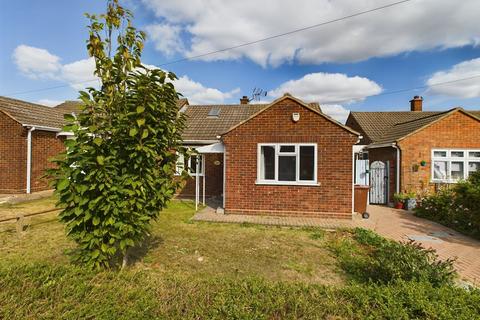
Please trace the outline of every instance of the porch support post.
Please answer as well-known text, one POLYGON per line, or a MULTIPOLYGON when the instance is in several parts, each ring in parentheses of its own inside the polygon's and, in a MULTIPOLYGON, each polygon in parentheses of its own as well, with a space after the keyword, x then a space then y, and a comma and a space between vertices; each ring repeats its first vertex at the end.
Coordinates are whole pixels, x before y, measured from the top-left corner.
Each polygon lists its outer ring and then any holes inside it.
POLYGON ((32 127, 28 129, 27 136, 27 158, 26 179, 26 193, 29 194, 31 193, 31 181, 32 161, 32 132, 37 128, 33 127, 32 127))
POLYGON ((205 177, 206 179, 205 164, 205 158, 202 154, 201 156, 202 162, 203 181, 203 189, 202 193, 203 199, 202 200, 204 207, 205 205, 205 192, 206 184, 205 177))
POLYGON ((196 157, 196 169, 195 190, 195 211, 198 211, 199 195, 199 161, 198 163, 199 158, 197 154, 196 157))

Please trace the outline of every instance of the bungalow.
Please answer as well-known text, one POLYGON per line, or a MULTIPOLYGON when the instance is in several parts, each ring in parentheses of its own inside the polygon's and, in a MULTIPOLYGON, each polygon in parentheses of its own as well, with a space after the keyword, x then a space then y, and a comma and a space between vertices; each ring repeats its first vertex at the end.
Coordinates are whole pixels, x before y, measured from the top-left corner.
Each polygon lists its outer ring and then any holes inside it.
POLYGON ((393 194, 400 192, 413 192, 420 194, 436 190, 443 184, 449 184, 467 178, 471 172, 480 170, 480 111, 468 111, 461 108, 455 108, 445 111, 423 111, 423 97, 415 96, 410 102, 410 111, 376 112, 351 112, 347 120, 346 125, 362 134, 359 144, 363 150, 357 153, 356 159, 369 159, 370 169, 370 203, 386 204, 393 201, 393 194))
POLYGON ((62 151, 64 147, 62 140, 57 135, 63 125, 63 115, 54 111, 49 107, 0 96, 0 194, 27 193, 48 189, 48 181, 43 178, 46 169, 52 165, 48 159, 62 151))
POLYGON ((187 127, 183 136, 185 144, 196 148, 201 155, 197 164, 193 158, 184 163, 179 163, 180 167, 189 166, 192 170, 193 177, 180 192, 180 196, 191 196, 202 193, 209 197, 222 198, 225 213, 238 214, 351 218, 353 201, 353 145, 359 141, 359 134, 352 129, 339 123, 322 113, 318 104, 308 104, 287 94, 269 104, 249 104, 248 98, 243 97, 238 105, 185 105, 182 109, 187 118, 187 127))
MULTIPOLYGON (((178 192, 179 197, 217 197, 225 213, 238 214, 351 218, 353 205, 353 147, 359 140, 359 133, 323 114, 317 103, 307 103, 287 94, 269 104, 250 104, 248 98, 244 97, 236 105, 190 105, 186 99, 179 99, 178 110, 186 115, 187 127, 183 134, 184 144, 195 149, 199 155, 188 159, 181 156, 177 164, 178 170, 186 167, 190 168, 191 177, 178 192)), ((54 108, 50 108, 3 97, 0 112, 1 179, 0 192, 30 192, 47 188, 46 182, 41 182, 40 177, 49 165, 47 159, 64 149, 59 133, 63 123, 63 113, 78 112, 79 102, 68 101, 54 108)))

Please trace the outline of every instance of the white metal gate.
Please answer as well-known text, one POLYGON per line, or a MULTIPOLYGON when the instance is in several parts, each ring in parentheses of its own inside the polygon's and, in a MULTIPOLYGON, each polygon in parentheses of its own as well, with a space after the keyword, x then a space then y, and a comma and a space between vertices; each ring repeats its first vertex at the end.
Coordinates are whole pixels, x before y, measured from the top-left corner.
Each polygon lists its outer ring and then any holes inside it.
POLYGON ((389 169, 388 162, 376 161, 371 164, 370 169, 370 203, 375 204, 386 204, 388 197, 389 175, 389 169))

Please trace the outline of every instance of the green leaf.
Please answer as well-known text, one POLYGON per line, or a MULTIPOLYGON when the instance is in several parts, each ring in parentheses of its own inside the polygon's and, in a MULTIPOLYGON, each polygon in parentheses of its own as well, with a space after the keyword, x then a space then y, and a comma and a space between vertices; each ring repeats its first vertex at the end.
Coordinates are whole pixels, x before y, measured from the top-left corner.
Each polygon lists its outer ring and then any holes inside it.
POLYGON ((147 129, 144 129, 142 135, 142 139, 144 139, 148 137, 148 133, 149 134, 147 129))
POLYGON ((97 156, 96 159, 98 164, 100 165, 104 165, 104 157, 102 156, 97 156))
POLYGON ((144 112, 145 111, 145 107, 141 106, 139 106, 136 108, 136 112, 139 114, 144 112))
POLYGON ((102 144, 103 140, 102 138, 98 137, 96 137, 93 141, 93 143, 97 145, 98 146, 100 146, 102 144))
POLYGON ((68 122, 73 122, 75 119, 75 117, 71 114, 64 114, 64 119, 68 122))
POLYGON ((129 132, 129 136, 133 137, 134 136, 138 133, 138 130, 135 128, 131 128, 129 132))
POLYGON ((137 122, 138 126, 141 126, 145 124, 145 118, 140 118, 142 119, 137 119, 137 122))
POLYGON ((63 179, 58 182, 56 187, 57 191, 61 191, 66 189, 69 185, 69 183, 70 183, 68 179, 63 179))
POLYGON ((100 224, 100 218, 96 217, 94 217, 92 222, 94 226, 96 226, 100 224))

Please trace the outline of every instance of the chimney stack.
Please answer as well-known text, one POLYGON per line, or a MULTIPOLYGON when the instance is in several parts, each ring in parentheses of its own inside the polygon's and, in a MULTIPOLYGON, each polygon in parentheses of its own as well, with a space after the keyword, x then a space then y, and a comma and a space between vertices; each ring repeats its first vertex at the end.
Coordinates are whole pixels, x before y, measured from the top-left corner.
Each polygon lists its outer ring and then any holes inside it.
POLYGON ((243 96, 240 100, 240 104, 249 104, 249 98, 247 96, 243 96))
POLYGON ((421 112, 422 110, 423 97, 419 96, 414 96, 412 100, 410 100, 411 110, 412 111, 417 112, 421 112))

